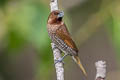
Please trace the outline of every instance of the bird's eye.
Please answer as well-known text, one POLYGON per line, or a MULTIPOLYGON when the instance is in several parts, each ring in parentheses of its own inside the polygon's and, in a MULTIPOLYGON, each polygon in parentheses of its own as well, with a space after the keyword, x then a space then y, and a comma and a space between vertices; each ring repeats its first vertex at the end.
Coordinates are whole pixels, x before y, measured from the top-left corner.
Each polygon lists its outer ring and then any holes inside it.
POLYGON ((54 13, 54 15, 58 15, 58 13, 54 13))

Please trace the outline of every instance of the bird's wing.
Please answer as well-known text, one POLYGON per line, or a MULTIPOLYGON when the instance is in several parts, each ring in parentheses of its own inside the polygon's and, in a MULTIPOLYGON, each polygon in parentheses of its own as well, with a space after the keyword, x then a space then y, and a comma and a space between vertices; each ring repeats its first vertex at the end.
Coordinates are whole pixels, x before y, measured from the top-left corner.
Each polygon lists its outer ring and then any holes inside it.
MULTIPOLYGON (((70 35, 67 29, 65 24, 64 24, 60 26, 58 30, 57 28, 56 35, 59 39, 63 39, 61 40, 65 42, 63 43, 67 43, 65 44, 76 52, 78 52, 78 50, 74 42, 70 36, 70 35)), ((62 45, 62 44, 61 43, 61 45, 62 45)))

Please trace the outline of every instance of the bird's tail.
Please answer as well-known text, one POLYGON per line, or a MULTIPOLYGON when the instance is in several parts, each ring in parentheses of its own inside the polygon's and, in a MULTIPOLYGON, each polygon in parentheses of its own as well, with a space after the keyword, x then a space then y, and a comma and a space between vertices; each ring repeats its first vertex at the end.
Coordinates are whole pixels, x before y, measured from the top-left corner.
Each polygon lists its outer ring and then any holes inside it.
POLYGON ((77 63, 80 68, 85 76, 87 76, 87 74, 83 66, 82 65, 78 56, 72 56, 73 60, 77 63))

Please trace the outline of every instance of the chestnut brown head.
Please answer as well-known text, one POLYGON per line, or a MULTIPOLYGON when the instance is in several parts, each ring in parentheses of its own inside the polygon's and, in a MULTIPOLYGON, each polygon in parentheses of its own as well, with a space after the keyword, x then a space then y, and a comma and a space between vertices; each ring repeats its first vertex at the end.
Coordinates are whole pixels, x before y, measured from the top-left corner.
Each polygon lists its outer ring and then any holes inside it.
POLYGON ((57 10, 52 12, 51 12, 48 19, 48 23, 54 23, 61 22, 64 15, 64 12, 62 11, 57 10))

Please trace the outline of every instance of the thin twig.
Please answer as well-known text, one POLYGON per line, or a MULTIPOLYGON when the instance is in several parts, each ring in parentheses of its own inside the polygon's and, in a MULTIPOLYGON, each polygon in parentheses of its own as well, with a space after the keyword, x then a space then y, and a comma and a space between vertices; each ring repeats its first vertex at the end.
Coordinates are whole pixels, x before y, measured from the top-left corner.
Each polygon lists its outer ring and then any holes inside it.
MULTIPOLYGON (((56 62, 55 66, 56 70, 57 80, 64 80, 64 71, 63 64, 64 63, 60 62, 56 63, 57 59, 58 60, 61 59, 61 52, 56 46, 54 43, 51 43, 52 48, 54 57, 54 62, 55 64, 56 62)), ((55 10, 58 10, 58 1, 56 0, 51 0, 50 6, 51 8, 51 12, 55 10)))
POLYGON ((95 80, 105 80, 106 74, 106 62, 104 61, 99 61, 95 63, 95 64, 97 71, 95 80))
POLYGON ((58 10, 58 1, 56 0, 51 0, 50 4, 51 10, 51 12, 55 10, 58 10))
MULTIPOLYGON (((64 80, 64 72, 63 63, 61 62, 59 62, 55 64, 56 71, 57 79, 58 80, 64 80)), ((57 60, 61 59, 61 52, 56 46, 54 43, 51 43, 52 48, 54 57, 54 64, 56 61, 57 60)))

